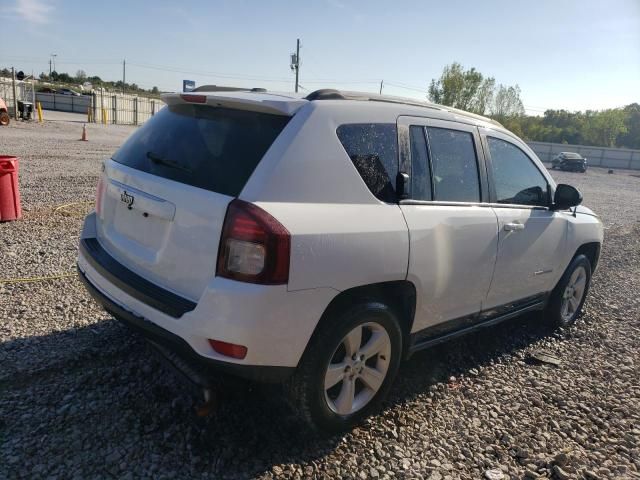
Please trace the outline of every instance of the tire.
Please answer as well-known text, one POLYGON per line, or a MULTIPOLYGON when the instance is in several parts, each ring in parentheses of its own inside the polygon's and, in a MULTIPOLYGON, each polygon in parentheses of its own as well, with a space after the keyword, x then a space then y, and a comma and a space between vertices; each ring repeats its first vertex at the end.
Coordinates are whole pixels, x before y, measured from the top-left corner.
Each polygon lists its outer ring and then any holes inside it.
POLYGON ((10 121, 10 117, 8 113, 5 111, 1 111, 0 114, 0 125, 4 126, 9 125, 10 121))
POLYGON ((377 409, 390 390, 401 361, 403 334, 396 314, 386 305, 374 301, 351 306, 328 319, 323 329, 314 336, 303 356, 296 372, 288 383, 289 398, 299 417, 315 433, 335 433, 351 428, 377 409), (348 355, 350 351, 365 352, 369 345, 369 352, 378 351, 368 359, 355 361, 348 355), (349 346, 351 340, 358 340, 353 331, 361 331, 361 343, 356 350, 349 346), (325 382, 338 381, 325 391, 325 382), (332 368, 333 374, 329 373, 330 364, 341 366, 332 368), (367 382, 379 387, 374 390, 367 382), (382 345, 379 351, 372 347, 382 345))
POLYGON ((572 261, 556 286, 552 292, 546 312, 547 319, 552 326, 557 327, 565 327, 570 325, 575 322, 581 311, 589 290, 591 278, 591 264, 587 257, 583 255, 577 255, 572 261))

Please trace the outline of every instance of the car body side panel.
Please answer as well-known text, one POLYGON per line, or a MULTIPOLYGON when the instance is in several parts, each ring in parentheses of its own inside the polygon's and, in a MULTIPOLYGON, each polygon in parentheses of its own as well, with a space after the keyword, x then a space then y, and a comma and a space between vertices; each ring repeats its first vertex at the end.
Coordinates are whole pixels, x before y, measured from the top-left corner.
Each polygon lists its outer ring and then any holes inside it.
POLYGON ((356 204, 257 202, 258 206, 277 218, 291 233, 291 249, 289 283, 287 288, 291 291, 313 288, 331 288, 342 291, 359 286, 387 281, 404 280, 407 274, 407 261, 409 253, 409 234, 401 210, 397 205, 379 204, 356 204))
POLYGON ((289 286, 291 291, 313 288, 331 287, 340 291, 372 283, 406 279, 409 250, 408 229, 398 205, 385 203, 377 199, 369 190, 346 153, 336 134, 336 127, 349 123, 396 123, 396 111, 381 107, 372 114, 355 109, 327 108, 325 102, 311 102, 299 111, 263 159, 240 195, 241 199, 253 202, 271 214, 291 232, 291 252, 289 286))
POLYGON ((479 312, 491 281, 496 258, 498 236, 496 215, 490 207, 423 204, 419 205, 401 205, 409 226, 411 243, 409 271, 407 279, 415 284, 417 293, 416 311, 412 332, 422 330, 450 320, 479 312))
POLYGON ((577 206, 575 217, 571 211, 557 212, 566 217, 568 226, 567 235, 567 243, 568 247, 564 256, 561 260, 562 273, 566 269, 578 248, 582 245, 589 243, 598 243, 602 244, 604 235, 603 225, 599 219, 588 207, 577 206))
POLYGON ((543 209, 501 207, 496 205, 493 208, 498 218, 499 226, 499 240, 498 255, 493 279, 484 307, 489 309, 537 294, 549 292, 562 274, 561 261, 566 255, 567 222, 562 213, 543 209), (523 230, 506 230, 506 225, 522 224, 523 230))

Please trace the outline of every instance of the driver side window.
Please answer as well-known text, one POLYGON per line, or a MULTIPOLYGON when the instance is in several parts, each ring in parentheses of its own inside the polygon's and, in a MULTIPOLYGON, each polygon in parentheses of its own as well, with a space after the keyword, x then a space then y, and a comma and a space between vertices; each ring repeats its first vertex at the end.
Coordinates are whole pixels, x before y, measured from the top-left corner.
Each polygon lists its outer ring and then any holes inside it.
POLYGON ((494 137, 487 137, 496 192, 497 203, 514 204, 533 206, 549 206, 549 200, 548 185, 546 179, 530 159, 521 149, 510 143, 494 137))

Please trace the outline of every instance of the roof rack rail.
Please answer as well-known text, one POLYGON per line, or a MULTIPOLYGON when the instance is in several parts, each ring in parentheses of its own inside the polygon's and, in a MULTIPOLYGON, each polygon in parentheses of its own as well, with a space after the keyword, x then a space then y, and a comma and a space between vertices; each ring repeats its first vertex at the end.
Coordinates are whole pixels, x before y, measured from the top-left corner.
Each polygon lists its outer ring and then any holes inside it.
POLYGON ((342 91, 335 89, 321 89, 312 92, 304 98, 309 101, 320 100, 354 100, 393 103, 427 108, 444 111, 481 120, 503 127, 499 122, 487 117, 451 107, 441 105, 424 101, 416 100, 408 98, 361 92, 342 91))
POLYGON ((203 85, 196 88, 192 92, 265 92, 268 91, 264 88, 251 88, 233 87, 227 86, 207 85, 203 85))

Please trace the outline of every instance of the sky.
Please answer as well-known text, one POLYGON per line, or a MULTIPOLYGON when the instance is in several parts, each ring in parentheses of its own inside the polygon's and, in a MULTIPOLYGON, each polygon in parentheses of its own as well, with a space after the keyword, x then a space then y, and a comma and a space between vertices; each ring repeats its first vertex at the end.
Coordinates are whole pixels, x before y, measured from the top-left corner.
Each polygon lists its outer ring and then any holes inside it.
POLYGON ((198 85, 207 84, 259 87, 280 91, 293 91, 294 77, 289 64, 298 37, 301 41, 300 83, 302 92, 328 88, 377 92, 384 79, 383 93, 423 99, 431 79, 439 77, 444 66, 455 61, 495 78, 497 83, 520 86, 522 99, 528 114, 540 114, 547 108, 574 110, 614 108, 640 101, 640 0, 486 0, 482 1, 326 0, 305 1, 265 0, 111 0, 107 2, 67 0, 0 0, 0 19, 3 31, 0 47, 0 65, 38 74, 49 70, 50 55, 55 54, 56 71, 74 74, 79 69, 107 80, 122 79, 122 62, 126 58, 126 81, 147 88, 157 86, 164 91, 180 90, 184 79, 195 80, 198 85))

